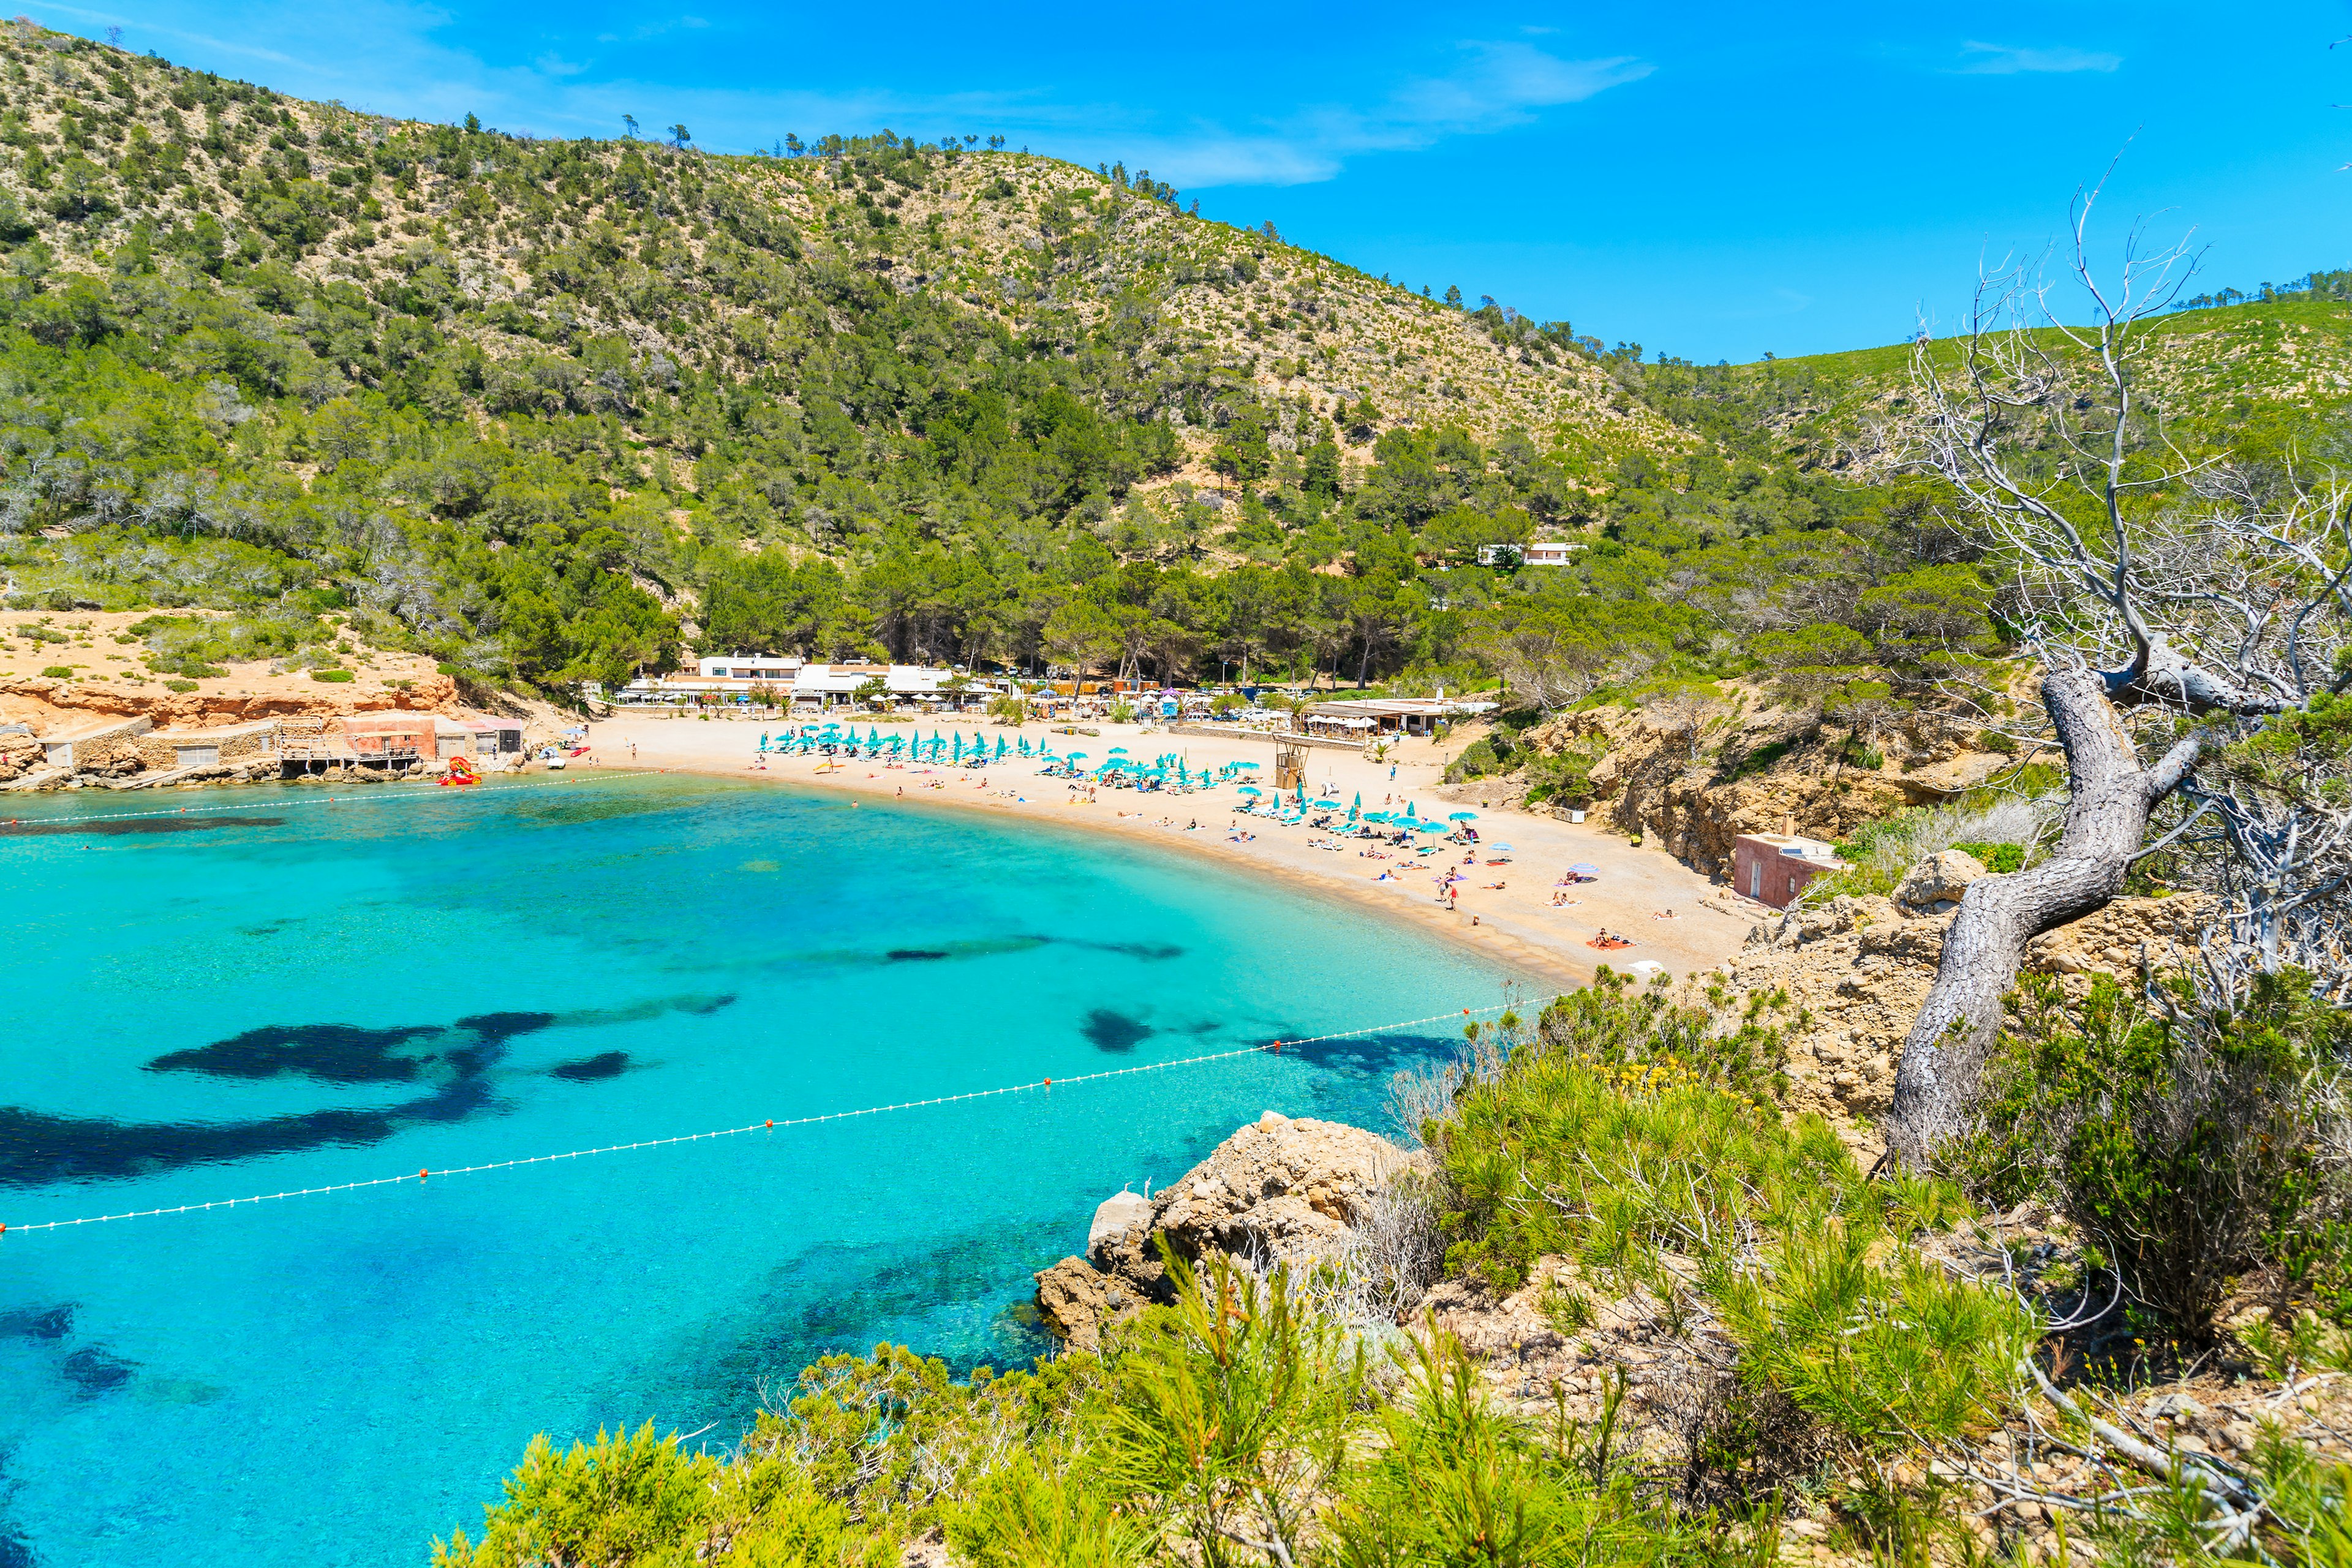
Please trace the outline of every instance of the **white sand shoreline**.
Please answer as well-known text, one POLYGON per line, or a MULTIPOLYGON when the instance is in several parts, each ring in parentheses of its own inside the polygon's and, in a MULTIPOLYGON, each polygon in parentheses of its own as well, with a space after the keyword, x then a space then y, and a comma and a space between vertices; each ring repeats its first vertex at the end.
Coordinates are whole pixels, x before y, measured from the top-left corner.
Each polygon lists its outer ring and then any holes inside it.
MULTIPOLYGON (((1714 969, 1740 947, 1750 922, 1697 902, 1711 883, 1662 852, 1633 848, 1621 836, 1527 813, 1471 805, 1486 845, 1511 845, 1510 865, 1465 867, 1454 910, 1437 902, 1432 884, 1444 864, 1460 865, 1460 849, 1377 861, 1361 858, 1354 842, 1338 852, 1307 847, 1312 832, 1234 815, 1234 790, 1175 796, 1105 788, 1091 804, 1073 803, 1067 781, 1039 776, 1035 763, 1016 758, 978 770, 758 754, 759 734, 785 731, 782 721, 677 719, 626 712, 592 726, 595 753, 603 768, 650 767, 824 789, 887 808, 949 806, 1185 847, 1243 870, 1272 874, 1297 887, 1397 918, 1554 991, 1589 984, 1599 965, 1654 960, 1677 978, 1714 969), (1570 863, 1594 864, 1600 879, 1559 891, 1578 900, 1571 908, 1551 907, 1556 880, 1570 863), (1629 949, 1597 951, 1588 942, 1601 927, 1634 939, 1629 949), (1225 824, 1235 819, 1255 837, 1246 844, 1228 842, 1225 824), (1396 882, 1372 880, 1382 868, 1395 871, 1396 882)), ((1384 795, 1414 802, 1423 816, 1462 809, 1430 792, 1442 769, 1441 750, 1429 742, 1408 742, 1389 763, 1373 763, 1356 753, 1318 750, 1308 755, 1308 781, 1374 809, 1384 795)), ((1143 757, 1164 752, 1187 754, 1195 768, 1246 759, 1272 767, 1272 742, 1175 734, 1103 723, 1093 739, 987 724, 961 726, 968 732, 1088 752, 1097 762, 1115 744, 1143 757)))

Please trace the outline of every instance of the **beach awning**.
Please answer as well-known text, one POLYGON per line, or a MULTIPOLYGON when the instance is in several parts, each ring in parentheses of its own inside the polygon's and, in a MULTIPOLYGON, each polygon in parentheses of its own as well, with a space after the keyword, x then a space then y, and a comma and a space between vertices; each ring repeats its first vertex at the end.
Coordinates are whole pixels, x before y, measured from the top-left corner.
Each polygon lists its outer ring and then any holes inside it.
POLYGON ((1567 868, 1570 873, 1579 875, 1596 876, 1600 874, 1599 868, 1588 863, 1578 863, 1567 868))

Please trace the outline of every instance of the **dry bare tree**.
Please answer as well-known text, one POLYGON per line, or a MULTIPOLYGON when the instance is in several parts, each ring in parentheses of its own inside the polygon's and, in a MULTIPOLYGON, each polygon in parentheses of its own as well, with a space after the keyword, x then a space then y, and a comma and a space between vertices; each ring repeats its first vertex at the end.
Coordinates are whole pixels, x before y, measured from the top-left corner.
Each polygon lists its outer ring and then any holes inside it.
POLYGON ((2352 809, 2336 699, 2351 680, 2352 532, 2344 480, 2248 472, 2182 452, 2141 390, 2151 317, 2167 308, 2194 267, 2184 243, 2151 248, 2136 229, 2111 283, 2094 274, 2086 236, 2099 190, 2077 195, 2062 271, 2088 294, 2087 322, 2071 324, 2050 307, 2053 284, 2041 263, 2002 268, 1981 278, 1956 363, 1921 332, 1911 375, 1926 416, 1927 462, 2013 574, 2025 652, 2041 665, 2041 705, 2067 764, 2069 800, 2053 851, 2032 867, 1971 884, 1946 939, 1937 979, 1905 1043, 1888 1127, 1890 1158, 1918 1166, 1965 1129, 2027 944, 2039 934, 2097 910, 2122 892, 2129 868, 2158 848, 2179 847, 2218 899, 2217 942, 2256 968, 2294 963, 2335 973, 2352 849, 2352 809))

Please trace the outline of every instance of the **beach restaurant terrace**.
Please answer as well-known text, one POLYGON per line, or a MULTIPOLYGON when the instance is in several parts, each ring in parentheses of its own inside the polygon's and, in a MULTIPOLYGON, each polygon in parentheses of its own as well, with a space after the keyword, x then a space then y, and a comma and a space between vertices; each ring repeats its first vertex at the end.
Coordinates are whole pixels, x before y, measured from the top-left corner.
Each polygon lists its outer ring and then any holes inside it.
POLYGON ((1434 698, 1416 699, 1339 700, 1315 704, 1302 717, 1307 733, 1345 738, 1369 737, 1379 734, 1430 735, 1440 722, 1491 709, 1495 704, 1434 698))
POLYGON ((890 700, 934 703, 983 699, 1006 689, 1003 680, 947 668, 895 664, 811 662, 764 656, 716 656, 698 660, 698 673, 692 676, 643 677, 607 695, 618 703, 637 704, 715 700, 724 702, 753 702, 771 693, 791 705, 819 709, 852 700, 868 683, 879 679, 890 700))

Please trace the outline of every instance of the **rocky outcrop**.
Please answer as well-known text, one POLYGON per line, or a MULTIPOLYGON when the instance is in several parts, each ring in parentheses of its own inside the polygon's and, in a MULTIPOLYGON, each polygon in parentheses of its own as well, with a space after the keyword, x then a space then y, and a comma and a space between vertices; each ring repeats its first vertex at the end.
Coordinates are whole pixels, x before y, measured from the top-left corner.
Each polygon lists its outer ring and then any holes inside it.
MULTIPOLYGON (((1669 702, 1631 710, 1611 706, 1559 715, 1526 733, 1524 747, 1549 757, 1572 752, 1592 757, 1589 819, 1667 851, 1709 875, 1727 875, 1735 838, 1745 832, 1788 833, 1835 841, 1903 806, 1937 802, 1981 783, 2010 761, 2005 755, 1974 749, 1977 731, 1958 717, 1921 711, 1905 713, 1873 742, 1883 761, 1874 768, 1858 767, 1836 727, 1824 731, 1807 715, 1770 706, 1767 693, 1730 688, 1723 700, 1694 708, 1669 702)), ((1507 805, 1524 796, 1524 781, 1488 776, 1439 791, 1449 797, 1507 805)))
POLYGON ((1365 1215, 1373 1198, 1412 1162, 1411 1155, 1373 1133, 1340 1123, 1289 1118, 1270 1110, 1222 1142, 1209 1157, 1151 1200, 1131 1192, 1116 1194, 1099 1206, 1089 1227, 1087 1257, 1067 1258, 1037 1274, 1037 1305, 1045 1324, 1076 1349, 1097 1346, 1103 1328, 1139 1310, 1147 1301, 1171 1298, 1160 1244, 1185 1260, 1216 1251, 1267 1263, 1301 1261, 1327 1250, 1365 1215))
MULTIPOLYGON (((1883 1115, 1892 1098, 1895 1061, 1935 975, 1958 889, 1985 871, 1969 856, 1948 850, 1916 868, 1903 881, 1911 897, 1839 897, 1819 907, 1801 907, 1754 927, 1743 950, 1722 967, 1736 1001, 1780 993, 1787 1001, 1777 1016, 1789 1041, 1790 1109, 1816 1111, 1864 1137, 1859 1126, 1883 1115)), ((2194 947, 2203 905, 2192 897, 2119 899, 2102 910, 2037 938, 2028 948, 2027 970, 2059 976, 2071 994, 2085 994, 2094 973, 2133 973, 2144 951, 2157 961, 2194 947)))
POLYGON ((1209 1158, 1161 1194, 1153 1216, 1153 1234, 1166 1236, 1175 1252, 1190 1259, 1211 1250, 1261 1254, 1270 1261, 1286 1261, 1317 1251, 1348 1231, 1370 1198, 1404 1164, 1404 1152, 1373 1133, 1340 1123, 1287 1118, 1271 1110, 1225 1141, 1209 1158))
POLYGON ((1926 858, 1912 868, 1894 890, 1894 901, 1908 910, 1933 914, 1949 913, 1955 911, 1968 885, 1988 874, 1988 868, 1971 855, 1958 849, 1947 849, 1926 858))
POLYGON ((95 715, 148 719, 156 726, 203 727, 299 715, 331 718, 361 711, 400 710, 456 712, 458 694, 455 679, 436 673, 419 676, 402 687, 342 691, 323 685, 315 692, 239 693, 199 690, 183 693, 128 689, 96 681, 73 682, 39 678, 0 679, 0 717, 31 721, 38 728, 87 721, 95 715))

